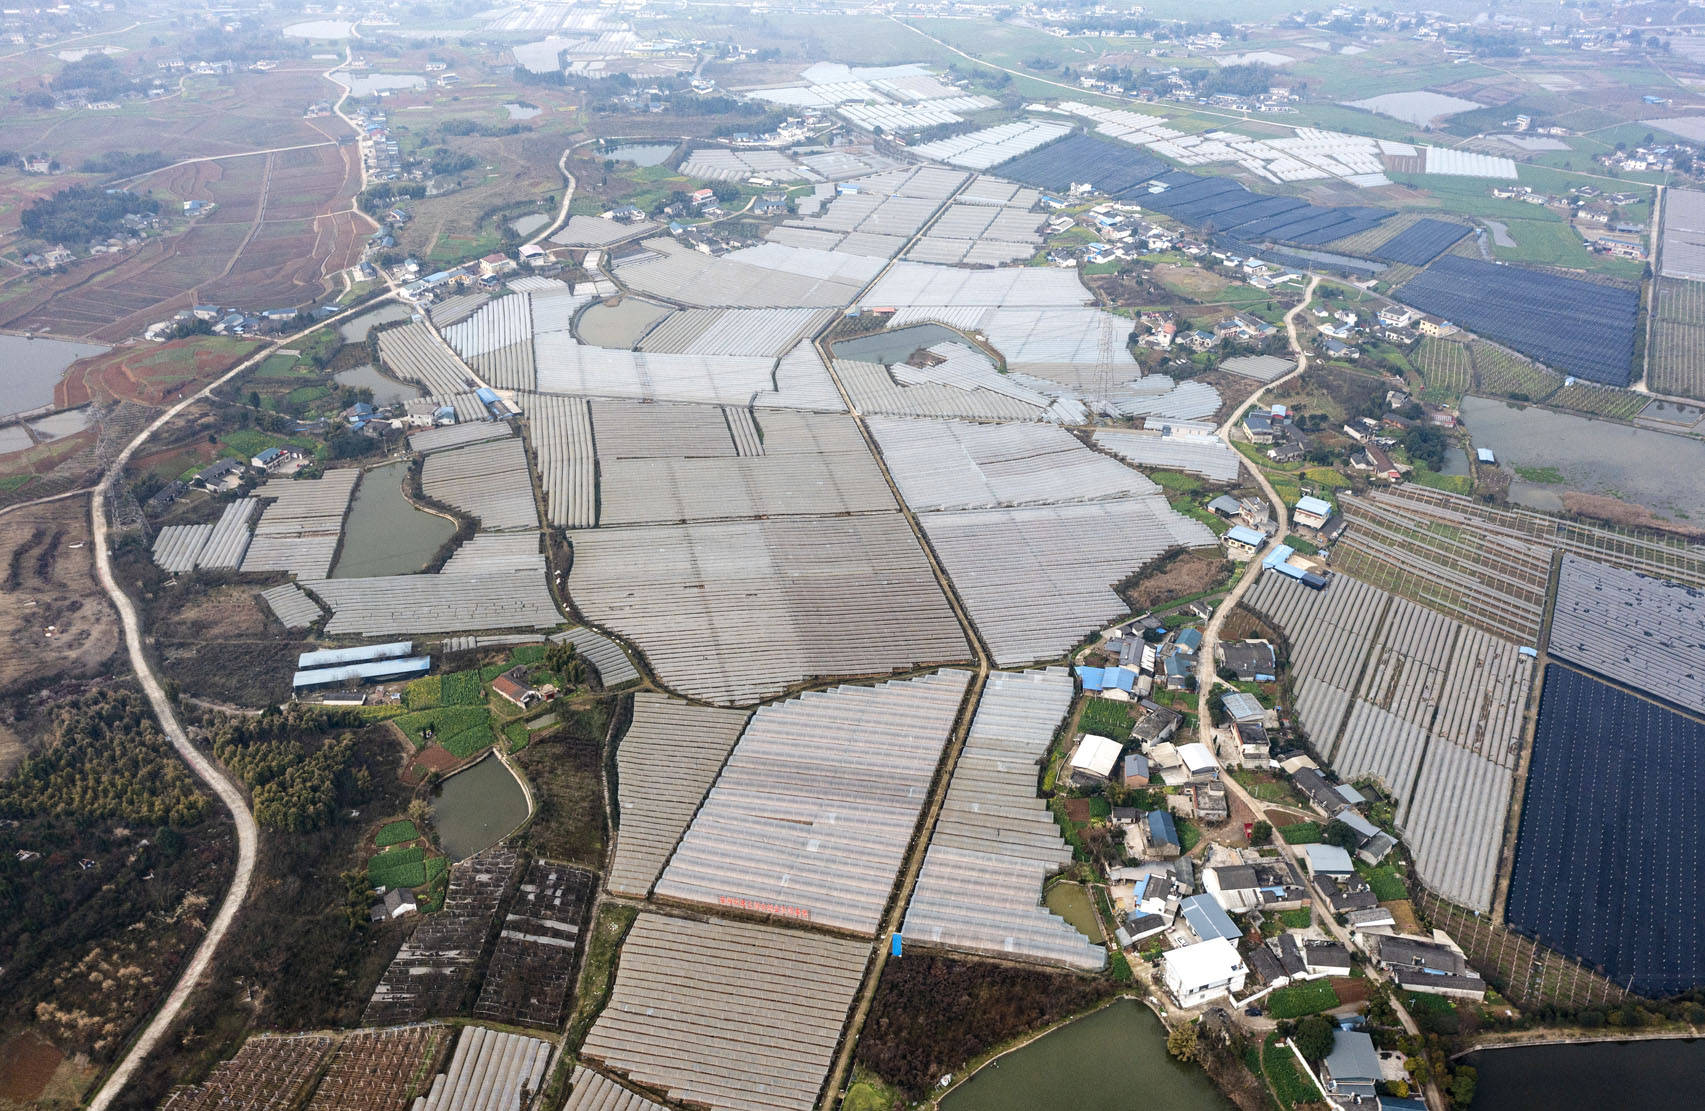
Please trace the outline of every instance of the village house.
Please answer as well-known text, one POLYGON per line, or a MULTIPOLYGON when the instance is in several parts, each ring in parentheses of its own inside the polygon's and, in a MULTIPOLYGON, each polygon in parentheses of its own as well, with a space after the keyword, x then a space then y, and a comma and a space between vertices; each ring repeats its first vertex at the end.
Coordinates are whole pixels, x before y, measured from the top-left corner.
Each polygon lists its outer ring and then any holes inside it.
POLYGON ((1161 957, 1163 982, 1168 992, 1181 1008, 1197 1007, 1216 999, 1228 998, 1243 990, 1246 982, 1247 968, 1233 943, 1222 938, 1165 952, 1161 957))

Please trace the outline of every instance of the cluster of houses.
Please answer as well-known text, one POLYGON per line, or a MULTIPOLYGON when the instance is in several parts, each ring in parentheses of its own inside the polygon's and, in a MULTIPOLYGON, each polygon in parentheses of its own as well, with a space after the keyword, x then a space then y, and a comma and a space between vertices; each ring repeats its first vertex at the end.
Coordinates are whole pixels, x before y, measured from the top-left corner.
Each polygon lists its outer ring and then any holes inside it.
POLYGON ((1267 456, 1280 463, 1293 463, 1302 461, 1313 444, 1296 423, 1295 416, 1287 406, 1275 404, 1267 408, 1251 408, 1245 415, 1241 423, 1243 434, 1254 444, 1265 447, 1267 456))
POLYGON ((1303 980, 1350 975, 1356 959, 1386 970, 1402 990, 1475 1000, 1483 998, 1487 987, 1449 937, 1438 931, 1426 936, 1400 932, 1395 914, 1378 900, 1356 864, 1377 865, 1395 848, 1395 839, 1362 814, 1368 801, 1351 786, 1331 784, 1306 755, 1296 754, 1283 765, 1294 768, 1293 780, 1322 817, 1350 828, 1356 840, 1352 849, 1332 844, 1301 845, 1301 869, 1272 851, 1210 843, 1199 860, 1179 852, 1175 818, 1167 811, 1113 813, 1114 824, 1126 828, 1125 846, 1140 862, 1109 870, 1109 894, 1120 923, 1115 939, 1126 949, 1165 948, 1159 956, 1161 983, 1180 1008, 1198 1008, 1215 1002, 1254 1005, 1269 992, 1303 980), (1331 915, 1348 928, 1349 948, 1317 928, 1261 929, 1275 914, 1311 908, 1316 916, 1331 915))

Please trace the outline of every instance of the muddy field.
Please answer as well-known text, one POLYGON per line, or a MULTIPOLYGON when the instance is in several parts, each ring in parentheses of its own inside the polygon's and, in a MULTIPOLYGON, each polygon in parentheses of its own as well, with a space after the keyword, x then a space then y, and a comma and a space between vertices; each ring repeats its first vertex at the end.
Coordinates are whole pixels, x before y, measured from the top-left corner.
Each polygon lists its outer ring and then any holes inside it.
POLYGON ((9 649, 0 653, 0 692, 38 687, 54 677, 96 674, 119 646, 116 618, 95 581, 89 540, 88 499, 81 497, 15 511, 0 518, 0 639, 9 649))
POLYGON ((1181 551, 1155 565, 1120 590, 1121 595, 1134 611, 1141 613, 1208 590, 1224 580, 1227 562, 1217 551, 1203 550, 1181 551))

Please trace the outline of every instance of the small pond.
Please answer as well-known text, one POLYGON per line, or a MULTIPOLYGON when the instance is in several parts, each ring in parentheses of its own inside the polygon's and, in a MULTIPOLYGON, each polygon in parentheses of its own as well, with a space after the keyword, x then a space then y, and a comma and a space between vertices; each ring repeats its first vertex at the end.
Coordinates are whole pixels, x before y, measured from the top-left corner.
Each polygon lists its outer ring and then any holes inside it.
POLYGON ((535 213, 520 217, 510 221, 510 226, 516 234, 524 237, 532 235, 549 224, 552 218, 549 214, 541 213, 535 213))
POLYGON ((27 422, 31 428, 41 439, 55 439, 80 432, 89 427, 92 422, 92 407, 85 406, 81 408, 61 411, 27 422))
POLYGON ((833 353, 836 358, 880 363, 887 365, 903 362, 920 348, 927 348, 943 343, 967 344, 967 339, 961 334, 940 324, 924 323, 838 342, 833 345, 833 353))
POLYGON ((360 343, 365 341, 370 330, 377 325, 409 320, 415 313, 411 306, 391 302, 351 318, 339 325, 339 336, 347 343, 360 343))
POLYGON ((362 365, 335 373, 334 380, 339 386, 370 389, 373 394, 373 404, 381 408, 426 395, 425 391, 417 385, 396 380, 371 365, 362 365))
POLYGON ((1198 1066, 1180 1063, 1167 1054, 1165 1027, 1147 1007, 1135 1000, 1119 1000, 1102 1010, 1059 1028, 987 1065, 941 1100, 941 1111, 1226 1111, 1232 1106, 1198 1066))
POLYGON ((418 509, 405 497, 402 487, 408 464, 399 462, 370 469, 361 477, 345 526, 339 555, 332 578, 359 578, 419 572, 456 530, 453 521, 418 509))
POLYGON ((1049 887, 1044 896, 1043 902, 1046 907, 1093 941, 1101 942, 1104 937, 1093 903, 1091 893, 1079 883, 1059 882, 1049 887))
POLYGON ((1472 473, 1467 450, 1457 447, 1452 447, 1446 451, 1445 465, 1441 473, 1447 476, 1467 476, 1472 473))
POLYGON ((454 861, 465 859, 497 843, 514 831, 528 816, 526 796, 520 783, 497 756, 488 756, 469 768, 444 780, 433 803, 433 819, 442 849, 454 861))
POLYGON ((605 158, 629 162, 641 167, 650 167, 660 165, 667 160, 676 148, 676 144, 622 144, 604 153, 605 158))
POLYGON ((533 118, 541 114, 542 109, 535 105, 525 103, 512 102, 503 104, 510 120, 524 120, 533 118))
POLYGON ((34 445, 34 441, 30 436, 27 430, 20 424, 11 424, 0 427, 0 454, 24 450, 34 445))
POLYGON ((52 404, 54 388, 66 369, 77 360, 106 352, 110 348, 99 345, 53 339, 0 335, 0 368, 4 368, 4 374, 0 374, 0 415, 27 411, 52 404))
POLYGON ((666 307, 631 297, 625 297, 613 305, 599 303, 589 306, 580 316, 576 331, 582 342, 588 345, 622 349, 629 349, 659 321, 672 311, 666 307))

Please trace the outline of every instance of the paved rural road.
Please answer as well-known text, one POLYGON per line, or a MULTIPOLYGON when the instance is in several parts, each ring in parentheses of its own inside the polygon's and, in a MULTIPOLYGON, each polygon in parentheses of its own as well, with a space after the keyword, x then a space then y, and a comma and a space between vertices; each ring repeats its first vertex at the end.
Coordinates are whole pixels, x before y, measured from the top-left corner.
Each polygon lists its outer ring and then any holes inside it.
MULTIPOLYGON (((1238 605, 1259 573, 1251 570, 1288 533, 1288 508, 1260 468, 1250 463, 1249 468, 1273 509, 1277 528, 1274 534, 1249 562, 1240 578, 1213 613, 1204 631, 1197 662, 1197 687, 1198 739, 1212 751, 1212 726, 1209 703, 1213 688, 1218 681, 1214 665, 1215 653, 1225 618, 1238 605)), ((1296 321, 1311 303, 1321 278, 1314 274, 1310 279, 1301 301, 1288 312, 1284 319, 1291 350, 1298 363, 1293 371, 1262 386, 1232 412, 1217 431, 1217 435, 1233 450, 1231 435, 1237 421, 1271 389, 1299 377, 1307 368, 1309 355, 1299 340, 1296 321)))
POLYGON ((239 839, 235 873, 211 925, 168 996, 122 1060, 105 1079, 88 1104, 88 1111, 105 1111, 177 1019, 189 997, 210 968, 219 945, 229 931, 250 890, 258 845, 258 829, 243 794, 221 767, 192 745, 143 649, 141 623, 135 607, 113 573, 105 499, 118 487, 125 465, 149 438, 190 406, 207 398, 212 391, 314 328, 333 326, 344 318, 368 311, 390 297, 379 297, 273 341, 200 390, 173 405, 140 432, 113 460, 92 497, 92 539, 97 577, 119 614, 130 662, 164 732, 178 754, 232 814, 239 839))

